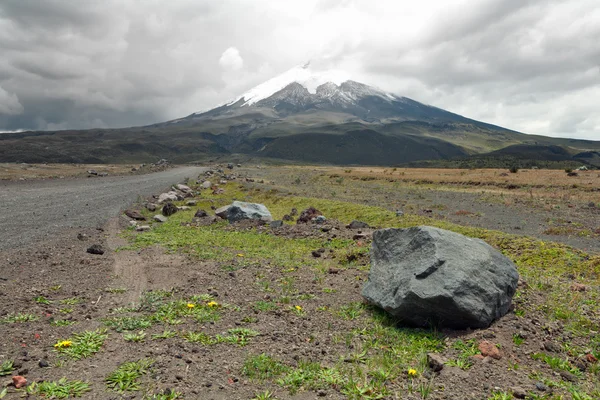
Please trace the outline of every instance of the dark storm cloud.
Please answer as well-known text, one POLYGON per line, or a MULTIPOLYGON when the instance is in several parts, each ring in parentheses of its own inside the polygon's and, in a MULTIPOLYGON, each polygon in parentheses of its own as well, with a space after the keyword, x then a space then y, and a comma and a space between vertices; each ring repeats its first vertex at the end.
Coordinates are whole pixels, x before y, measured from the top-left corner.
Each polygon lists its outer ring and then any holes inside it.
POLYGON ((455 112, 526 132, 600 139, 600 119, 593 107, 600 99, 600 13, 595 0, 468 0, 380 1, 375 8, 372 0, 224 1, 181 0, 175 1, 103 0, 1 0, 0 9, 0 130, 114 127, 148 124, 180 117, 224 102, 278 73, 312 58, 315 66, 347 69, 354 78, 455 112))

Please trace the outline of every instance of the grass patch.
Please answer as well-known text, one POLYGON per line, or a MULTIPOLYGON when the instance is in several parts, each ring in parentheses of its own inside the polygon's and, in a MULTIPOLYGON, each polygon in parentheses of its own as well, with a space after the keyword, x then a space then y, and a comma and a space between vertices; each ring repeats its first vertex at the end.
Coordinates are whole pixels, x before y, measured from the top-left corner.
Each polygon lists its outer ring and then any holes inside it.
POLYGON ((65 376, 57 381, 45 381, 38 383, 33 381, 26 389, 26 393, 39 396, 44 398, 55 399, 64 399, 72 397, 80 397, 91 390, 89 383, 77 380, 69 381, 65 376))
POLYGON ((0 376, 4 376, 11 375, 11 374, 14 369, 13 364, 14 364, 12 360, 4 360, 0 366, 0 376))
POLYGON ((135 362, 127 362, 122 364, 105 379, 108 388, 118 392, 132 391, 136 391, 140 389, 140 383, 139 378, 148 373, 149 369, 154 363, 154 361, 149 359, 142 359, 135 362))
POLYGON ((36 321, 40 318, 32 314, 24 313, 19 313, 17 314, 10 314, 0 319, 0 323, 10 324, 15 323, 24 323, 29 322, 36 321))
POLYGON ((108 336, 105 330, 97 330, 93 331, 86 331, 81 333, 75 334, 68 339, 58 341, 54 346, 55 350, 73 359, 78 360, 82 358, 86 358, 98 352, 104 343, 108 336))
POLYGON ((288 372, 290 368, 265 353, 258 355, 249 355, 245 361, 241 372, 250 379, 261 380, 276 378, 284 373, 288 372))

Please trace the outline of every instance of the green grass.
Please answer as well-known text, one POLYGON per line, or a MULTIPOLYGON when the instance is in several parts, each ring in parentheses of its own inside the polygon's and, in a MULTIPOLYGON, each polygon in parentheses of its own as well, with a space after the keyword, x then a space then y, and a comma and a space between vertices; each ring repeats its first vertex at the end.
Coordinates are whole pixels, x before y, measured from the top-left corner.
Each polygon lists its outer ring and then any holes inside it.
POLYGON ((59 327, 60 326, 68 326, 72 325, 76 323, 77 322, 72 320, 58 319, 53 319, 50 321, 50 325, 53 326, 59 327))
POLYGON ((91 390, 89 383, 77 380, 69 381, 65 376, 57 381, 44 381, 39 383, 33 382, 27 386, 26 391, 27 394, 33 394, 43 398, 54 399, 63 399, 80 397, 91 390))
POLYGON ((278 309, 279 307, 275 302, 269 301, 260 301, 254 302, 253 309, 262 312, 272 311, 278 309))
POLYGON ((122 317, 116 317, 108 318, 104 319, 104 324, 118 332, 127 331, 131 331, 145 329, 152 325, 152 321, 148 317, 144 316, 124 316, 122 317))
POLYGON ((289 371, 290 368, 272 357, 264 353, 257 355, 249 355, 244 362, 242 373, 250 379, 260 380, 271 379, 279 376, 289 371))
POLYGON ((123 334, 123 339, 128 342, 136 342, 136 343, 144 341, 147 335, 144 331, 140 331, 136 333, 127 333, 123 334))
POLYGON ((140 383, 139 378, 146 374, 154 363, 154 361, 149 359, 141 359, 135 362, 127 362, 122 364, 105 379, 108 388, 118 392, 133 391, 138 391, 140 388, 140 383))
POLYGON ((24 313, 19 313, 17 314, 10 314, 0 319, 0 323, 12 324, 13 323, 24 323, 29 322, 36 321, 40 318, 32 314, 24 313))
POLYGON ((38 296, 34 298, 34 301, 39 304, 49 305, 53 302, 43 296, 38 296))
POLYGON ((89 357, 98 352, 108 337, 106 330, 96 330, 94 331, 83 331, 85 332, 75 334, 71 337, 65 340, 61 340, 57 342, 54 347, 58 352, 76 360, 89 357), (64 342, 70 342, 70 345, 64 345, 64 342))
POLYGON ((11 360, 4 360, 0 366, 0 377, 3 376, 11 375, 12 371, 14 370, 13 365, 13 361, 11 360))

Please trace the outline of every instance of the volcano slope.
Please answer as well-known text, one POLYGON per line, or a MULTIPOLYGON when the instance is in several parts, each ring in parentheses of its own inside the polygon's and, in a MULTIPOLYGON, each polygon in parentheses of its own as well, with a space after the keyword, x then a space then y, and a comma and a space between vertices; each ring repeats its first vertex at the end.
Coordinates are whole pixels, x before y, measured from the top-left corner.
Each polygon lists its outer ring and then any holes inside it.
MULTIPOLYGON (((124 217, 107 225, 104 231, 79 230, 31 248, 5 251, 1 255, 0 333, 6 338, 0 348, 3 375, 24 375, 31 384, 25 389, 7 388, 7 398, 18 398, 26 391, 49 398, 58 387, 90 399, 122 398, 263 399, 309 398, 496 399, 522 398, 543 399, 591 399, 600 397, 598 356, 600 351, 598 286, 600 257, 585 241, 572 241, 572 247, 560 242, 597 233, 572 225, 597 215, 588 198, 594 193, 581 187, 513 189, 501 186, 504 177, 487 177, 488 185, 459 183, 460 171, 432 174, 425 183, 420 171, 372 169, 359 170, 294 167, 235 168, 222 191, 202 190, 195 180, 190 181, 197 204, 174 214, 164 224, 154 223, 148 232, 135 232, 124 217), (436 226, 485 240, 516 262, 521 278, 513 310, 486 330, 464 331, 407 328, 363 303, 359 293, 368 273, 371 229, 353 230, 345 226, 355 218, 376 227, 436 226), (277 219, 313 205, 329 218, 324 225, 285 223, 280 229, 192 218, 197 210, 228 205, 233 199, 264 203, 277 219), (503 232, 487 222, 504 207, 519 218, 527 213, 530 224, 546 222, 546 201, 573 221, 549 235, 546 226, 516 230, 532 236, 503 232), (439 374, 428 367, 427 353, 438 353, 446 362, 439 374), (479 346, 485 340, 500 352, 499 358, 483 357, 479 346), (91 243, 102 244, 107 251, 101 257, 84 252, 91 243), (552 236, 555 241, 541 241, 533 236, 552 236), (87 241, 75 239, 77 233, 86 233, 87 241), (475 208, 484 205, 487 215, 475 208)), ((509 179, 549 182, 533 171, 521 172, 509 179)), ((153 215, 140 206, 147 218, 153 215)), ((587 178, 596 183, 596 175, 587 178)))

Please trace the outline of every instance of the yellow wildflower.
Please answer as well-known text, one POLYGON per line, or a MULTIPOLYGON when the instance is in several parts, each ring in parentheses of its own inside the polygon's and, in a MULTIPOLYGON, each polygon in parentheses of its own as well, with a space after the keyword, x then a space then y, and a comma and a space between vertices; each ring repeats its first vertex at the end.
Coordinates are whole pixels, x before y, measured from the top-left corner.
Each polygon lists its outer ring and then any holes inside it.
POLYGON ((239 254, 238 252, 237 257, 244 257, 244 254, 240 253, 239 254))
POLYGON ((303 309, 300 305, 296 305, 295 308, 297 311, 302 311, 303 309))
POLYGON ((60 341, 53 346, 58 349, 63 348, 69 347, 72 345, 72 341, 68 340, 62 340, 64 341, 60 341))
POLYGON ((194 308, 195 306, 195 304, 193 303, 187 303, 187 307, 190 309, 194 308))
POLYGON ((411 368, 412 369, 408 369, 408 375, 412 377, 417 375, 417 371, 416 370, 411 368))
POLYGON ((207 303, 207 306, 212 307, 217 307, 218 305, 218 303, 214 301, 209 301, 211 302, 207 303))

